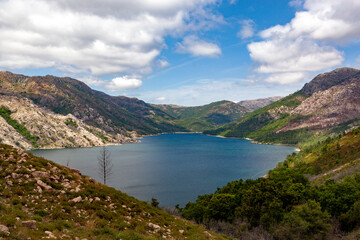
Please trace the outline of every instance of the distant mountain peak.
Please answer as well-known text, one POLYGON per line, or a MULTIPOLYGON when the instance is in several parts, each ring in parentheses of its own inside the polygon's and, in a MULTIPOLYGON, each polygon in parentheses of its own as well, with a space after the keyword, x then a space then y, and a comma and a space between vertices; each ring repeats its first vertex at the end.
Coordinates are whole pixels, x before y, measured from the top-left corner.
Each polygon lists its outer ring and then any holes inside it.
POLYGON ((342 67, 344 68, 339 68, 329 72, 317 75, 315 78, 308 83, 307 82, 301 90, 303 94, 310 96, 314 93, 319 91, 323 91, 328 89, 334 86, 342 83, 345 82, 355 75, 360 74, 360 70, 352 68, 346 67, 342 67))

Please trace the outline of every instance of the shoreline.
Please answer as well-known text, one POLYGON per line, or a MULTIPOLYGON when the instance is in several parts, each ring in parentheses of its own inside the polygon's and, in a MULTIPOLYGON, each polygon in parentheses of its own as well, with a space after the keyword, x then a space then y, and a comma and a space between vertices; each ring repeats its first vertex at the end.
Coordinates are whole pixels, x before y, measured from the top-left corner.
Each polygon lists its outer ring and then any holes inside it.
POLYGON ((275 143, 266 143, 255 141, 254 139, 248 138, 227 137, 219 135, 213 135, 205 134, 201 132, 167 132, 163 133, 145 135, 142 135, 132 139, 135 141, 124 142, 122 143, 108 143, 100 145, 93 146, 73 147, 48 147, 42 148, 30 149, 24 150, 27 151, 46 150, 65 149, 86 148, 98 147, 105 146, 118 146, 129 143, 141 143, 141 139, 145 137, 157 136, 167 134, 201 134, 206 136, 222 138, 227 139, 238 139, 247 140, 251 142, 253 144, 276 145, 281 146, 292 146, 294 147, 294 151, 299 152, 302 150, 296 145, 289 144, 275 143))

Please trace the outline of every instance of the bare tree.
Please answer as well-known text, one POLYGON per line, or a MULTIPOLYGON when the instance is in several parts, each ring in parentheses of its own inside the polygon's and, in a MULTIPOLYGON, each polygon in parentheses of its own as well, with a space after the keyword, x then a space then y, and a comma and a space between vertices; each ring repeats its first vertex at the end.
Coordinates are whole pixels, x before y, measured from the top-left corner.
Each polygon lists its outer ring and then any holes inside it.
POLYGON ((111 155, 110 151, 107 150, 105 146, 103 146, 100 150, 98 157, 97 156, 98 162, 98 167, 99 173, 102 179, 103 179, 103 182, 106 186, 107 181, 112 173, 113 163, 112 165, 111 155))

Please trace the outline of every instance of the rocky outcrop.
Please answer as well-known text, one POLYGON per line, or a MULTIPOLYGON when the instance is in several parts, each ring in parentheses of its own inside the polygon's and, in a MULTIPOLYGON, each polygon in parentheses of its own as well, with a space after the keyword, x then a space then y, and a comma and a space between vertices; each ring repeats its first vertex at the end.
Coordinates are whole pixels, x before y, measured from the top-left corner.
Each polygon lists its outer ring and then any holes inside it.
MULTIPOLYGON (((26 128, 33 136, 37 136, 39 138, 36 143, 39 148, 77 147, 86 147, 97 146, 112 143, 119 143, 136 141, 135 139, 119 134, 109 134, 101 129, 90 126, 70 114, 66 115, 66 116, 54 113, 44 108, 41 108, 36 105, 30 100, 19 96, 11 95, 0 95, 0 106, 10 110, 11 112, 11 118, 15 120, 26 128)), ((13 127, 7 123, 3 117, 0 117, 0 138, 2 142, 7 144, 25 149, 29 149, 34 148, 33 143, 23 136, 13 127)))
POLYGON ((308 116, 299 121, 293 122, 281 129, 280 131, 292 130, 301 128, 324 129, 329 128, 348 121, 356 119, 360 119, 360 74, 356 74, 348 78, 340 84, 323 91, 318 91, 314 93, 300 104, 300 105, 289 113, 292 115, 308 116))
POLYGON ((238 102, 239 105, 244 107, 250 110, 250 111, 254 111, 255 110, 266 106, 281 99, 284 97, 276 96, 275 97, 263 98, 252 100, 246 100, 238 102))
POLYGON ((343 67, 345 68, 339 68, 327 73, 320 74, 313 79, 313 80, 306 84, 304 86, 301 90, 302 93, 307 95, 310 96, 316 92, 323 91, 347 81, 351 78, 360 73, 360 70, 351 68, 343 67))

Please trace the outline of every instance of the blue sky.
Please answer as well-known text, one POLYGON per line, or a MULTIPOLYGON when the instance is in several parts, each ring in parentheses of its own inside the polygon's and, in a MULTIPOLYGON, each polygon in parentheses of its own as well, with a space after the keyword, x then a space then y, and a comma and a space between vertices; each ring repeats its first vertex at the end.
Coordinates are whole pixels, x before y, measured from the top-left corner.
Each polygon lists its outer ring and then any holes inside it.
POLYGON ((139 98, 151 103, 177 104, 189 106, 200 105, 225 99, 235 101, 274 96, 285 96, 301 88, 304 84, 320 73, 344 66, 359 68, 360 64, 360 16, 360 2, 356 0, 279 0, 275 1, 261 0, 173 0, 163 1, 157 0, 107 1, 93 0, 63 1, 49 0, 0 0, 0 70, 6 70, 27 75, 44 75, 69 76, 83 81, 93 88, 100 90, 112 95, 123 95, 139 98))

